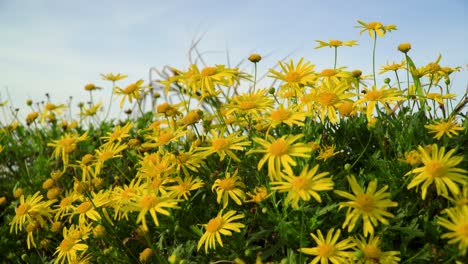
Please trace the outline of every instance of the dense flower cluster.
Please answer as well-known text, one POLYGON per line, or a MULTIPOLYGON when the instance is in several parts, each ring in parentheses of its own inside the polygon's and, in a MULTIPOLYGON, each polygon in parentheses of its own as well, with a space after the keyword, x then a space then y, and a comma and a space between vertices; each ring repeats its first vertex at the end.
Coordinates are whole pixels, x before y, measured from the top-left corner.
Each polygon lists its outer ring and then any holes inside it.
MULTIPOLYGON (((402 62, 382 66, 380 74, 395 74, 396 80, 376 86, 376 76, 366 76, 359 70, 348 71, 346 67, 337 67, 337 48, 357 46, 357 41, 332 40, 328 42, 317 40, 319 47, 335 48, 334 68, 315 69, 315 65, 303 58, 278 63, 278 68, 269 70, 269 76, 277 86, 259 89, 256 78, 238 68, 217 65, 200 68, 194 64, 183 70, 172 68, 165 78, 146 85, 142 79, 120 87, 115 85, 128 77, 122 74, 102 74, 103 79, 112 82, 112 95, 120 96, 120 107, 131 106, 124 120, 105 119, 96 123, 102 103, 93 101, 92 94, 103 89, 91 83, 84 85, 84 91, 89 92, 91 102, 88 108, 80 103, 78 115, 67 116, 66 104, 42 103, 27 114, 24 125, 17 120, 7 125, 0 124, 0 178, 16 177, 17 183, 9 194, 0 193, 0 205, 9 215, 7 236, 21 236, 28 249, 36 248, 44 260, 60 263, 88 263, 107 259, 111 261, 174 263, 220 261, 235 263, 277 261, 288 256, 290 262, 306 260, 306 255, 312 255, 311 263, 398 263, 401 259, 410 258, 429 244, 419 244, 412 239, 421 238, 440 243, 439 238, 449 239, 451 257, 441 252, 444 244, 430 244, 435 259, 463 259, 468 248, 468 184, 467 159, 459 154, 467 150, 462 145, 467 132, 462 103, 453 108, 453 94, 449 93, 450 74, 461 69, 439 66, 440 58, 418 69, 408 55, 411 45, 407 42, 397 48, 405 53, 402 62), (407 71, 407 81, 399 81, 399 71, 407 71), (36 149, 34 154, 16 149, 29 149, 29 145, 36 149), (430 89, 446 85, 438 94, 430 89), (151 101, 151 111, 144 111, 147 101, 151 101), (174 94, 178 100, 168 100, 174 94), (366 82, 373 78, 373 85, 366 82)), ((358 21, 362 32, 368 32, 374 40, 397 29, 395 25, 358 21)), ((252 54, 248 59, 255 64, 262 63, 260 54, 252 54)))

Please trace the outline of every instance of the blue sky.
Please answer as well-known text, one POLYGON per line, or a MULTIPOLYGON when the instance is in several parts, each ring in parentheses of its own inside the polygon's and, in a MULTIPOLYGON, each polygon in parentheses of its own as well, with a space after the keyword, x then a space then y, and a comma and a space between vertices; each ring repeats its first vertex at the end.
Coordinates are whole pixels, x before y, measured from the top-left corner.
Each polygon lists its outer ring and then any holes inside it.
MULTIPOLYGON (((441 66, 465 66, 468 62, 468 53, 466 49, 468 41, 468 0, 438 1, 378 1, 374 0, 352 1, 209 1, 205 0, 191 1, 98 1, 20 0, 16 1, 0 0, 0 100, 9 100, 24 116, 29 112, 25 104, 26 99, 37 101, 45 100, 44 94, 48 92, 55 103, 64 103, 70 95, 74 97, 74 105, 89 98, 82 88, 89 82, 106 88, 95 95, 97 99, 108 100, 110 93, 110 85, 100 79, 100 73, 114 72, 128 74, 129 78, 122 82, 122 86, 142 78, 147 80, 150 67, 162 68, 167 64, 184 70, 188 65, 188 50, 193 40, 202 37, 198 47, 204 53, 206 64, 227 64, 228 51, 231 67, 240 63, 240 67, 250 73, 253 67, 244 60, 252 52, 269 55, 260 63, 260 75, 286 56, 295 59, 302 57, 316 65, 317 70, 333 67, 333 50, 329 48, 314 50, 317 39, 358 40, 359 46, 339 49, 338 66, 346 66, 350 69, 360 69, 370 75, 372 63, 372 41, 366 33, 360 36, 356 21, 380 21, 384 24, 396 24, 398 29, 377 40, 377 65, 401 60, 402 56, 395 48, 401 42, 411 42, 413 47, 410 54, 417 66, 422 66, 442 55, 441 66)), ((468 74, 465 70, 456 74, 453 84, 453 92, 463 94, 468 84, 468 74)))

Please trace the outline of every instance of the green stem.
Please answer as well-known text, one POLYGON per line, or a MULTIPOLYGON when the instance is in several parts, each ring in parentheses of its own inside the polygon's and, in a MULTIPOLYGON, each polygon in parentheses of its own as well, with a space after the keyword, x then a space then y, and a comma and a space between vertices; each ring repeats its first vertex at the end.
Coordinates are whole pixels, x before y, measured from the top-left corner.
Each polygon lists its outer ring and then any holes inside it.
POLYGON ((375 56, 376 50, 377 34, 375 30, 374 32, 374 37, 373 54, 373 72, 374 86, 377 87, 376 82, 375 65, 375 56))
POLYGON ((253 88, 253 92, 255 92, 256 85, 257 79, 257 63, 254 63, 254 81, 253 88))
POLYGON ((115 85, 115 81, 113 81, 112 84, 112 88, 111 95, 110 99, 109 104, 106 115, 105 116, 104 120, 107 120, 108 116, 109 115, 112 103, 113 94, 114 94, 115 85))
POLYGON ((337 48, 335 45, 334 50, 335 48, 334 53, 334 69, 336 69, 337 61, 337 48))

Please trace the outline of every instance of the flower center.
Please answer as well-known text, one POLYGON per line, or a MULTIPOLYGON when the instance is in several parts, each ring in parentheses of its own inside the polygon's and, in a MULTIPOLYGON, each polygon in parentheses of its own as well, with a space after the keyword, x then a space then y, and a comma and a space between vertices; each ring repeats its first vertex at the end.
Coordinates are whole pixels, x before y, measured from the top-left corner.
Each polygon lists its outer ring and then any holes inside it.
POLYGON ((216 67, 206 67, 202 70, 201 75, 204 77, 208 77, 214 75, 216 72, 216 67))
POLYGON ((343 116, 350 116, 352 113, 354 106, 355 105, 351 102, 345 102, 338 107, 339 113, 343 116))
POLYGON ((216 151, 225 150, 229 148, 230 142, 229 140, 222 138, 218 138, 214 140, 213 140, 212 144, 212 148, 216 151))
POLYGON ((60 203, 60 208, 64 208, 70 205, 71 205, 72 199, 70 197, 66 197, 62 199, 60 203))
POLYGON ((468 238, 468 223, 462 223, 462 224, 458 226, 457 231, 457 233, 461 234, 463 237, 468 238))
POLYGON ((366 95, 366 99, 370 101, 376 101, 381 98, 382 94, 382 93, 383 92, 375 90, 377 91, 369 91, 366 95))
POLYGON ((288 72, 285 78, 286 81, 288 82, 295 83, 293 82, 298 82, 302 79, 301 78, 300 74, 296 71, 292 71, 288 72))
POLYGON ((329 44, 332 46, 336 47, 341 46, 342 46, 342 41, 338 40, 331 40, 329 44))
POLYGON ((250 101, 244 101, 239 104, 240 109, 245 110, 249 110, 255 108, 255 106, 256 106, 254 102, 250 101))
POLYGON ((174 137, 172 133, 163 133, 158 137, 158 141, 163 144, 166 144, 168 142, 174 137))
POLYGON ((329 244, 322 244, 317 247, 317 255, 321 257, 326 258, 332 255, 334 250, 333 246, 329 244))
POLYGON ((367 26, 368 29, 375 29, 373 30, 381 28, 382 24, 379 22, 370 22, 367 26))
POLYGON ((269 148, 269 153, 273 155, 274 156, 281 156, 287 154, 289 151, 289 146, 285 139, 281 138, 271 144, 269 148))
POLYGON ((283 121, 287 119, 290 115, 290 111, 287 109, 279 109, 277 110, 272 112, 271 115, 271 119, 274 121, 283 121))
POLYGON ((370 260, 378 260, 380 259, 380 255, 381 253, 380 249, 376 247, 371 245, 367 245, 364 249, 364 253, 365 259, 370 260))
POLYGON ((359 209, 365 212, 369 212, 373 210, 374 208, 373 203, 372 196, 368 194, 361 194, 363 195, 358 195, 356 199, 356 203, 359 209))
POLYGON ((138 86, 134 83, 133 83, 129 85, 124 89, 124 93, 126 94, 130 94, 134 92, 134 91, 138 89, 138 86))
POLYGON ((309 185, 309 183, 307 179, 302 177, 296 177, 291 183, 292 187, 296 190, 304 190, 308 189, 309 185))
POLYGON ((152 208, 158 204, 158 198, 152 195, 148 195, 144 197, 143 198, 140 203, 140 207, 141 207, 148 210, 152 208))
POLYGON ((60 251, 65 252, 67 252, 71 250, 75 244, 75 240, 70 238, 67 238, 63 240, 60 245, 60 251))
POLYGON ((206 231, 210 233, 214 233, 216 232, 222 227, 223 221, 222 217, 218 216, 209 221, 206 227, 206 231))
POLYGON ((331 106, 338 102, 339 101, 338 97, 335 93, 327 92, 322 92, 318 98, 318 101, 321 105, 326 106, 331 106))
POLYGON ((337 72, 333 69, 326 69, 322 70, 322 71, 320 75, 323 77, 331 77, 337 74, 337 72))
POLYGON ((235 188, 235 181, 231 179, 227 178, 229 179, 226 179, 220 180, 219 184, 220 188, 227 191, 231 190, 235 188))
POLYGON ((100 155, 100 159, 101 161, 105 161, 109 159, 113 156, 114 153, 111 151, 104 151, 106 152, 102 152, 100 155))
POLYGON ((80 214, 83 214, 89 211, 92 207, 92 203, 90 201, 86 201, 82 203, 77 207, 76 211, 77 210, 80 214))
POLYGON ((442 177, 446 175, 447 170, 444 165, 440 161, 436 160, 432 160, 428 162, 427 163, 425 167, 425 172, 434 178, 437 177, 442 177))
POLYGON ((22 204, 19 206, 18 207, 16 211, 16 215, 18 216, 22 216, 26 214, 30 208, 31 207, 27 204, 22 204))

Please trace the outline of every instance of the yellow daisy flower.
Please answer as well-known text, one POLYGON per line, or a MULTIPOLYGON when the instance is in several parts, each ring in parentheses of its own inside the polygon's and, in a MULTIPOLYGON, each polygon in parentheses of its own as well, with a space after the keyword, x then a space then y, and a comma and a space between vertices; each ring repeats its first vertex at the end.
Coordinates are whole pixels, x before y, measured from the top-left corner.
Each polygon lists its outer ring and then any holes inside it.
POLYGON ((188 196, 190 195, 190 191, 196 190, 202 187, 204 184, 202 180, 198 178, 193 179, 190 175, 184 178, 183 178, 179 176, 175 178, 176 185, 174 185, 167 187, 167 189, 170 193, 169 195, 174 197, 179 200, 182 196, 186 200, 188 200, 188 196))
POLYGON ((101 108, 102 103, 100 102, 93 105, 92 105, 88 108, 84 108, 80 110, 80 116, 85 117, 90 117, 96 115, 97 113, 101 108))
POLYGON ((84 141, 88 139, 87 135, 89 131, 86 131, 83 135, 79 136, 75 134, 64 133, 59 140, 54 140, 50 143, 46 144, 51 147, 55 147, 55 149, 52 155, 54 155, 57 160, 61 158, 65 166, 68 165, 69 161, 69 154, 75 151, 78 143, 84 141))
POLYGON ((326 115, 331 123, 338 123, 339 119, 337 115, 337 108, 347 99, 355 95, 351 93, 345 93, 349 87, 345 83, 341 83, 337 84, 334 82, 323 82, 321 86, 319 87, 314 99, 315 99, 315 111, 319 113, 319 117, 324 124, 326 115))
POLYGON ((330 173, 324 172, 317 174, 319 166, 317 165, 313 168, 309 170, 308 163, 302 170, 299 176, 297 176, 290 174, 284 174, 281 176, 283 180, 281 181, 275 181, 271 182, 272 190, 277 190, 281 193, 286 191, 288 193, 285 201, 286 204, 292 203, 292 208, 297 208, 300 206, 298 204, 299 200, 309 201, 312 196, 317 202, 321 203, 321 196, 316 192, 321 191, 333 190, 333 182, 331 178, 325 177, 330 173))
POLYGON ((368 241, 363 237, 359 239, 355 239, 353 240, 356 245, 356 250, 362 253, 362 257, 358 259, 359 263, 366 264, 382 263, 389 264, 398 264, 401 258, 397 256, 401 253, 398 251, 382 251, 380 247, 381 241, 380 237, 371 235, 368 241))
POLYGON ((182 171, 186 176, 190 176, 191 172, 198 172, 198 168, 199 168, 206 162, 204 161, 206 157, 205 155, 198 152, 195 152, 196 147, 195 149, 193 146, 187 151, 182 151, 178 152, 175 154, 173 154, 173 159, 175 163, 176 169, 176 171, 180 173, 182 171))
POLYGON ((360 99, 356 101, 356 104, 366 104, 366 112, 367 120, 371 120, 373 112, 375 111, 376 107, 379 102, 384 105, 385 108, 388 108, 387 104, 389 104, 393 101, 405 100, 405 98, 400 96, 403 93, 396 88, 391 88, 387 86, 383 86, 378 90, 376 86, 372 86, 371 90, 364 89, 365 95, 360 99))
POLYGON ((356 26, 356 28, 362 28, 361 32, 360 30, 360 34, 361 34, 367 30, 371 38, 374 38, 374 35, 378 35, 383 38, 386 33, 386 32, 390 32, 397 29, 396 25, 391 24, 386 26, 385 26, 380 22, 371 22, 367 23, 359 20, 357 22, 361 25, 356 26))
POLYGON ((95 173, 98 174, 100 173, 101 169, 106 161, 112 159, 117 158, 122 156, 121 152, 127 148, 127 144, 113 143, 111 144, 107 144, 103 145, 102 144, 100 148, 95 150, 95 155, 97 160, 95 162, 95 173))
POLYGON ((137 195, 143 191, 141 181, 140 179, 132 179, 129 184, 125 184, 122 186, 117 186, 111 191, 110 198, 110 206, 112 206, 114 210, 115 216, 114 214, 114 219, 119 219, 123 218, 128 219, 128 212, 130 212, 132 203, 133 197, 137 195))
MULTIPOLYGON (((87 251, 88 245, 84 243, 79 243, 86 239, 87 236, 84 234, 78 234, 83 232, 78 229, 74 229, 73 226, 68 229, 64 226, 63 233, 63 239, 54 254, 54 255, 58 254, 56 259, 54 263, 72 263, 80 259, 78 252, 81 252, 82 254, 87 251)), ((86 232, 85 230, 82 231, 86 232)))
POLYGON ((462 126, 457 123, 454 117, 450 117, 445 121, 434 121, 434 123, 430 125, 425 125, 425 128, 430 129, 429 133, 433 133, 437 135, 433 136, 438 140, 440 140, 444 134, 450 138, 455 135, 458 135, 458 131, 463 131, 464 129, 462 126))
POLYGON ((221 234, 223 235, 232 236, 232 231, 236 232, 240 232, 240 229, 245 227, 245 225, 241 223, 236 223, 232 221, 238 220, 244 218, 244 214, 237 214, 236 216, 236 211, 232 210, 223 215, 223 210, 221 210, 216 217, 211 219, 208 223, 203 225, 206 231, 202 236, 197 245, 197 252, 204 244, 205 252, 207 253, 209 249, 216 249, 216 243, 220 244, 221 247, 223 247, 223 243, 221 239, 221 234))
POLYGON ((71 215, 78 215, 80 224, 88 224, 88 219, 93 221, 97 221, 101 220, 101 215, 98 211, 98 207, 105 211, 105 206, 109 204, 110 200, 110 196, 108 192, 101 191, 98 193, 91 192, 92 199, 86 199, 76 207, 75 212, 71 215))
POLYGON ((303 120, 304 121, 308 114, 308 113, 301 111, 299 107, 289 108, 285 108, 283 104, 282 104, 275 110, 271 111, 271 113, 269 113, 270 127, 274 128, 279 125, 283 123, 291 127, 292 125, 304 126, 303 120))
POLYGON ((341 152, 339 151, 335 151, 336 146, 334 145, 327 145, 320 148, 319 155, 315 158, 318 160, 323 160, 325 161, 341 152))
POLYGON ((392 62, 394 63, 390 64, 387 61, 387 64, 383 66, 381 66, 381 71, 378 73, 380 74, 387 73, 385 72, 392 71, 402 70, 406 69, 406 61, 404 60, 403 59, 401 63, 392 62))
POLYGON ((18 206, 15 211, 15 215, 9 224, 10 226, 10 234, 14 229, 16 234, 17 232, 22 230, 24 225, 37 222, 40 226, 44 226, 48 218, 51 218, 54 211, 51 206, 56 200, 42 201, 43 197, 40 192, 36 192, 33 196, 29 195, 25 198, 22 194, 19 200, 20 204, 18 206))
POLYGON ((178 200, 174 199, 167 195, 158 195, 149 188, 146 188, 143 193, 137 193, 134 197, 134 204, 133 202, 134 211, 140 211, 137 217, 136 224, 142 223, 144 230, 148 230, 146 219, 146 214, 149 212, 156 226, 159 226, 159 223, 157 215, 158 214, 169 216, 170 212, 166 209, 171 208, 178 209, 178 200))
POLYGON ((376 192, 377 186, 377 180, 372 180, 368 185, 366 190, 360 187, 354 176, 347 177, 351 189, 354 194, 338 190, 333 191, 338 195, 351 200, 347 202, 340 202, 339 208, 348 207, 345 220, 343 224, 343 228, 348 227, 348 232, 351 232, 354 228, 358 220, 363 219, 363 225, 364 237, 369 234, 374 234, 374 226, 377 226, 379 221, 383 224, 388 225, 389 223, 386 217, 393 217, 394 215, 386 211, 386 207, 395 207, 399 204, 388 199, 391 193, 385 192, 389 186, 385 186, 376 192))
POLYGON ((240 160, 234 152, 234 150, 243 151, 245 146, 250 146, 251 142, 247 140, 247 135, 241 135, 241 131, 230 134, 226 136, 217 136, 218 133, 212 129, 211 133, 213 138, 209 138, 208 141, 212 145, 207 147, 199 147, 198 149, 203 156, 208 156, 214 153, 218 154, 220 158, 220 161, 224 160, 225 156, 227 155, 237 162, 240 162, 240 160))
POLYGON ((267 89, 261 89, 254 92, 240 94, 233 97, 225 106, 227 109, 226 115, 229 115, 235 113, 241 116, 258 117, 264 112, 268 110, 272 109, 274 102, 269 93, 267 89))
POLYGON ((441 238, 450 239, 447 243, 452 244, 458 243, 458 247, 463 256, 465 255, 468 248, 468 206, 463 206, 461 207, 449 208, 444 211, 448 216, 449 219, 440 217, 438 217, 437 223, 441 226, 449 230, 449 231, 441 236, 441 238))
POLYGON ((313 82, 315 79, 314 65, 307 61, 304 64, 304 58, 301 58, 295 66, 292 58, 289 63, 284 64, 281 61, 278 63, 282 70, 282 73, 272 69, 269 70, 270 74, 272 74, 268 76, 278 80, 285 82, 281 87, 281 91, 294 91, 297 96, 302 96, 304 92, 304 86, 313 82))
POLYGON ((258 186, 254 189, 253 193, 248 192, 247 194, 251 199, 245 201, 247 202, 251 202, 260 203, 266 199, 267 199, 270 194, 268 194, 268 191, 266 187, 264 186, 258 186))
POLYGON ((342 46, 347 46, 351 47, 359 44, 358 43, 356 40, 347 41, 343 41, 331 39, 327 42, 320 40, 314 40, 319 43, 319 46, 315 47, 315 49, 317 49, 325 47, 336 48, 342 46))
POLYGON ((229 196, 236 204, 241 205, 245 200, 245 192, 241 189, 245 188, 245 184, 242 181, 241 177, 237 175, 238 171, 237 170, 232 174, 227 172, 224 179, 217 179, 212 186, 212 191, 216 190, 217 196, 217 200, 218 204, 223 202, 223 209, 227 207, 229 199, 229 196))
POLYGON ((260 172, 264 164, 268 162, 268 174, 271 180, 281 180, 281 174, 283 170, 290 175, 293 174, 291 166, 296 166, 296 161, 294 161, 292 157, 297 157, 310 158, 311 147, 307 144, 303 143, 294 143, 303 137, 302 133, 297 135, 285 135, 278 139, 277 139, 267 134, 267 140, 260 138, 253 138, 253 140, 264 148, 258 149, 252 149, 245 154, 248 155, 254 153, 266 153, 258 163, 257 168, 260 172))
POLYGON ((354 252, 348 250, 355 246, 354 242, 351 238, 347 238, 338 242, 341 232, 340 228, 335 231, 334 227, 328 231, 326 238, 322 235, 321 229, 317 230, 317 235, 310 233, 315 242, 318 246, 311 248, 300 248, 299 251, 306 254, 316 256, 310 263, 313 264, 320 262, 322 264, 327 264, 330 262, 334 264, 343 263, 348 263, 350 259, 354 259, 354 252))
POLYGON ((424 200, 427 192, 427 188, 433 184, 435 184, 436 190, 438 195, 449 196, 449 190, 454 196, 461 192, 457 183, 462 185, 465 184, 468 179, 467 170, 455 167, 463 161, 463 156, 456 156, 452 157, 456 149, 453 149, 445 153, 445 147, 439 148, 436 144, 432 144, 431 154, 421 146, 417 147, 421 156, 421 160, 424 166, 412 170, 405 174, 405 176, 412 174, 417 174, 408 185, 407 188, 410 189, 415 187, 421 184, 422 198, 424 200))
POLYGON ((120 103, 120 108, 122 108, 124 102, 127 97, 130 103, 134 102, 133 101, 133 99, 138 100, 142 99, 141 90, 144 88, 151 88, 148 86, 143 86, 144 80, 140 79, 140 80, 127 86, 123 89, 119 87, 115 87, 114 92, 115 94, 119 94, 123 95, 123 96, 120 103))
POLYGON ((107 136, 102 136, 101 139, 104 140, 105 144, 109 144, 114 142, 116 141, 120 143, 123 139, 129 137, 130 135, 129 133, 132 128, 133 124, 131 122, 127 122, 123 127, 119 126, 114 127, 113 131, 111 132, 107 132, 107 136))
POLYGON ((119 73, 117 74, 110 73, 106 74, 101 74, 102 79, 114 82, 124 79, 128 77, 128 75, 124 75, 119 73))

